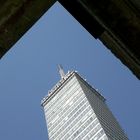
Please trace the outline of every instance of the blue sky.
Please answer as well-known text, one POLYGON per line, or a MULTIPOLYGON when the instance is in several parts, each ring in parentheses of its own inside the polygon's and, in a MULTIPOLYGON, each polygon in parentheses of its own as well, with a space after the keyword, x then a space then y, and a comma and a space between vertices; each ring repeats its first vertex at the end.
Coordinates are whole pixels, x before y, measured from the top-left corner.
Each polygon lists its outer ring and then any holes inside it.
POLYGON ((47 140, 47 130, 43 111, 40 105, 40 101, 60 78, 58 73, 57 66, 58 64, 62 64, 65 71, 72 70, 77 70, 93 87, 97 88, 102 95, 107 99, 107 103, 113 113, 131 140, 138 140, 140 137, 140 119, 140 104, 139 100, 140 96, 140 82, 131 72, 128 68, 121 63, 99 40, 95 40, 66 10, 57 2, 53 6, 15 45, 0 61, 0 115, 0 140, 47 140))

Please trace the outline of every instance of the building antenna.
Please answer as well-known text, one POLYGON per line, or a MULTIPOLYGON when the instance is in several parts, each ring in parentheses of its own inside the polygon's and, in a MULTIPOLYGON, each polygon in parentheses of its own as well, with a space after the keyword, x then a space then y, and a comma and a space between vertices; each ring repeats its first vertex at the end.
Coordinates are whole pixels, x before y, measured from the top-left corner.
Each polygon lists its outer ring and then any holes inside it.
POLYGON ((62 65, 59 64, 58 67, 59 72, 61 79, 65 76, 65 75, 62 65))

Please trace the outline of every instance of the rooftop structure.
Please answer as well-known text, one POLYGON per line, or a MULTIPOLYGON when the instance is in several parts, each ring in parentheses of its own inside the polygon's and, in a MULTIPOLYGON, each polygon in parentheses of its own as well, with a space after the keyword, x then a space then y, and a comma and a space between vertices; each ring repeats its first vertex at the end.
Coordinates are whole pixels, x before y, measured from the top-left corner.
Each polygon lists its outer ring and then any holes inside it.
MULTIPOLYGON (((48 93, 43 99, 41 102, 42 107, 44 104, 45 103, 52 99, 55 95, 64 85, 64 84, 74 76, 76 75, 82 79, 83 81, 87 81, 85 79, 80 76, 77 72, 78 71, 69 71, 64 77, 60 79, 54 87, 52 87, 52 89, 48 91, 48 93)), ((104 102, 105 100, 105 98, 98 92, 94 93, 98 95, 97 96, 103 100, 104 102)), ((86 83, 92 90, 96 90, 87 82, 86 83)))

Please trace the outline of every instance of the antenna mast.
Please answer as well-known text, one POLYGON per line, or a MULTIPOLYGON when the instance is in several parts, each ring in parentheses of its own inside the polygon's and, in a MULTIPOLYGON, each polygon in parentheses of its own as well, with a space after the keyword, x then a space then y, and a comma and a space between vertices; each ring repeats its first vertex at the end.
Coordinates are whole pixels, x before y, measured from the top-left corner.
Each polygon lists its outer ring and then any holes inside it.
POLYGON ((59 64, 58 66, 59 72, 61 79, 65 76, 65 75, 62 65, 59 64))

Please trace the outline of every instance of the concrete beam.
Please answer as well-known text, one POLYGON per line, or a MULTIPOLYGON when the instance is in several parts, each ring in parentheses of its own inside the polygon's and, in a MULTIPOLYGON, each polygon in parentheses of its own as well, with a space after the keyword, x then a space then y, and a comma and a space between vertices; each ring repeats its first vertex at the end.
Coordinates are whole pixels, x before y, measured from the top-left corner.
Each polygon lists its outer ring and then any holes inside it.
POLYGON ((59 0, 60 3, 78 20, 87 30, 90 33, 96 38, 98 38, 104 43, 106 47, 110 49, 115 55, 117 57, 140 79, 140 50, 139 52, 140 41, 139 36, 140 38, 140 13, 139 8, 140 2, 136 0, 135 1, 131 0, 59 0))
POLYGON ((0 57, 2 57, 18 40, 22 37, 24 33, 26 33, 28 29, 30 29, 33 24, 56 2, 56 0, 16 0, 1 0, 0 9, 0 57))
MULTIPOLYGON (((140 42, 140 1, 138 0, 58 0, 87 30, 89 32, 96 38, 99 38, 114 54, 117 57, 140 79, 140 48, 139 50, 140 42)), ((55 0, 1 0, 0 11, 0 58, 9 50, 36 21, 57 1, 55 0)))

